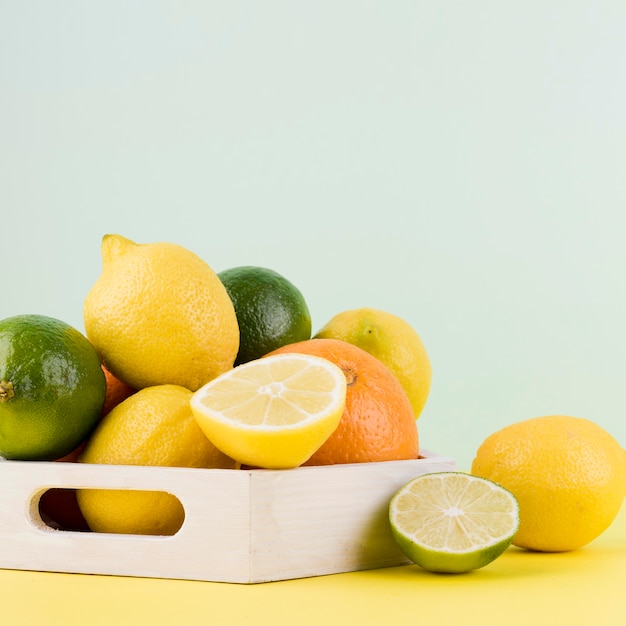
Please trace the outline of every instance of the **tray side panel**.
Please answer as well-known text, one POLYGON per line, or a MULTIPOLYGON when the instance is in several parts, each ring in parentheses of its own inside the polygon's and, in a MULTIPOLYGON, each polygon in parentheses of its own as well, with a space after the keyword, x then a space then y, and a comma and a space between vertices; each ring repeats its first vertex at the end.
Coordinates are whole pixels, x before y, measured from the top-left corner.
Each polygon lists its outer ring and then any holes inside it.
POLYGON ((0 568, 113 575, 187 579, 223 582, 252 583, 320 575, 395 565, 408 562, 394 542, 388 525, 387 508, 392 494, 408 480, 423 473, 455 470, 455 460, 424 451, 420 460, 321 467, 304 467, 291 470, 254 470, 250 471, 1 461, 0 468, 0 568), (179 498, 185 510, 185 520, 180 530, 171 537, 128 535, 56 530, 45 525, 38 513, 38 500, 43 491, 54 487, 153 490, 169 492, 179 498))
POLYGON ((407 559, 397 546, 392 536, 388 521, 388 504, 394 492, 415 476, 428 472, 455 470, 454 460, 442 457, 421 460, 326 467, 306 468, 278 473, 258 473, 253 478, 251 493, 252 534, 251 549, 251 580, 257 582, 311 576, 392 566, 407 563, 407 559))
POLYGON ((47 571, 246 582, 249 578, 249 477, 247 473, 228 470, 192 470, 181 468, 163 468, 55 463, 26 463, 5 461, 0 463, 0 558, 1 568, 47 571), (185 510, 185 523, 175 535, 166 537, 64 531, 48 528, 37 513, 38 499, 43 491, 51 487, 75 488, 148 489, 168 492, 178 497, 185 510))

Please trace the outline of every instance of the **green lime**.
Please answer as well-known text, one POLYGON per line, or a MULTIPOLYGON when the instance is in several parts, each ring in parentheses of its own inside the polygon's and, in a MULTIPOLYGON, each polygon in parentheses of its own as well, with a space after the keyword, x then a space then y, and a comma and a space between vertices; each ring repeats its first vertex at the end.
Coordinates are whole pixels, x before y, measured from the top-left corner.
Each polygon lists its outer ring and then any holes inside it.
POLYGON ((393 536, 400 548, 410 560, 426 570, 447 573, 461 573, 480 568, 492 562, 504 552, 511 543, 519 527, 520 516, 518 502, 513 494, 498 484, 486 479, 460 472, 439 472, 422 475, 413 479, 397 491, 390 501, 389 516, 393 536))
POLYGON ((225 270, 218 274, 233 303, 240 331, 240 345, 235 366, 261 357, 273 350, 288 344, 310 339, 312 326, 310 313, 306 302, 300 290, 292 283, 274 270, 255 266, 241 266, 225 270))
POLYGON ((106 393, 106 380, 96 350, 82 333, 60 320, 40 315, 18 315, 0 321, 0 456, 8 459, 25 460, 54 460, 69 454, 87 437, 98 422, 106 393))

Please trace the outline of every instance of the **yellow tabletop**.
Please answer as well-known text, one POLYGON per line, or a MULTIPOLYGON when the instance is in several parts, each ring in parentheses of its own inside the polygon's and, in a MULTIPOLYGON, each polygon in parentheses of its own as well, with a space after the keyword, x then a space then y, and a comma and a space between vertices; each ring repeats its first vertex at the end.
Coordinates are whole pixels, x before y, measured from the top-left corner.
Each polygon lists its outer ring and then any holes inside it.
POLYGON ((0 614, 2 623, 11 626, 42 624, 49 626, 85 626, 192 625, 301 626, 326 624, 359 625, 475 625, 538 626, 554 624, 606 626, 626 624, 626 509, 625 505, 612 526, 600 537, 583 549, 564 554, 542 554, 511 548, 495 562, 480 570, 461 575, 441 575, 428 573, 412 565, 303 579, 249 585, 172 580, 0 570, 0 614))

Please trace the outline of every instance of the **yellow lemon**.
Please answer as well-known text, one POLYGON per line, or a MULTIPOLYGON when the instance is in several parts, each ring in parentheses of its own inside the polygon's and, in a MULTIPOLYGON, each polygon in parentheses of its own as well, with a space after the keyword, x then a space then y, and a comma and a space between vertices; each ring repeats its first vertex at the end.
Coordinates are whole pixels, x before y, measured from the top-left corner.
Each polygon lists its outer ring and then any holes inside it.
POLYGON ((371 308, 359 308, 338 313, 317 332, 315 338, 324 338, 339 339, 357 346, 381 360, 396 376, 406 391, 417 420, 425 405, 429 394, 432 376, 430 360, 420 337, 414 328, 403 319, 391 313, 371 308))
POLYGON ((135 389, 164 384, 177 384, 194 391, 208 381, 232 367, 239 348, 239 329, 233 304, 226 290, 214 271, 198 256, 183 247, 169 243, 138 244, 119 235, 106 235, 102 242, 103 270, 84 301, 84 320, 86 335, 99 352, 108 370, 121 380, 135 389))
MULTIPOLYGON (((218 450, 206 437, 198 426, 191 412, 190 403, 192 391, 176 385, 161 385, 140 390, 116 406, 104 417, 89 440, 78 461, 85 463, 205 468, 237 468, 238 464, 218 450)), ((77 495, 79 507, 91 530, 99 532, 163 535, 173 535, 184 521, 184 510, 179 500, 168 493, 151 491, 79 489, 77 495)))
POLYGON ((600 535, 612 522, 620 509, 625 495, 626 475, 626 455, 616 440, 600 426, 587 419, 560 415, 551 415, 526 420, 512 424, 489 436, 478 449, 472 465, 472 474, 495 481, 512 492, 519 500, 521 523, 513 543, 519 547, 548 552, 568 551, 582 547, 600 535))
POLYGON ((273 469, 297 467, 309 459, 337 428, 345 407, 347 383, 344 373, 337 365, 323 358, 310 355, 286 353, 269 356, 240 365, 208 383, 192 395, 191 407, 199 425, 212 442, 227 455, 247 465, 273 469))

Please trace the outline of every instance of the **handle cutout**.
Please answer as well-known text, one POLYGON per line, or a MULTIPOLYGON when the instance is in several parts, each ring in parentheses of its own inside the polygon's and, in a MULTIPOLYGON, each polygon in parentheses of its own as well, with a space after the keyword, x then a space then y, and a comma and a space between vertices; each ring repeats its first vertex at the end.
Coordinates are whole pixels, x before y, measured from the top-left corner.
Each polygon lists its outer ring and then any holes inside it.
POLYGON ((74 532, 102 532, 118 534, 165 536, 173 536, 180 530, 185 518, 184 508, 178 497, 164 491, 96 489, 50 488, 41 494, 38 504, 38 514, 45 525, 55 530, 74 532))

